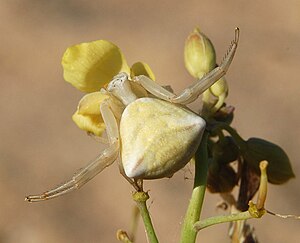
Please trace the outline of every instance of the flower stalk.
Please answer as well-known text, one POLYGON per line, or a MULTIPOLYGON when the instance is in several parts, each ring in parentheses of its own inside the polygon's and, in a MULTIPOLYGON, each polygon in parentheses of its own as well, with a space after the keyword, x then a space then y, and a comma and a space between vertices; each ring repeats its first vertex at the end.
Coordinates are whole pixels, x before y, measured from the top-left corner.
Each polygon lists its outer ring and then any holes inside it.
POLYGON ((134 201, 137 203, 137 207, 139 208, 140 213, 143 220, 144 224, 148 239, 148 242, 154 243, 158 243, 158 240, 150 217, 149 212, 147 208, 146 202, 149 198, 149 196, 147 192, 141 192, 137 191, 139 192, 134 192, 132 196, 134 201))
POLYGON ((268 165, 267 161, 262 161, 260 164, 261 176, 260 180, 260 184, 257 202, 256 204, 251 201, 249 202, 249 206, 248 210, 243 212, 231 214, 232 215, 223 215, 211 217, 197 222, 194 225, 194 229, 195 231, 199 231, 210 226, 218 224, 223 223, 231 222, 241 220, 245 220, 253 218, 260 218, 267 212, 264 208, 264 206, 266 198, 267 188, 267 184, 268 180, 266 170, 268 165))
POLYGON ((205 131, 199 148, 196 154, 195 161, 195 172, 194 185, 191 198, 186 213, 182 228, 180 243, 190 243, 195 242, 197 236, 197 232, 194 228, 194 224, 199 220, 204 199, 205 192, 206 188, 207 175, 208 169, 208 162, 207 145, 208 133, 205 131))
POLYGON ((194 227, 196 231, 199 231, 210 226, 223 223, 232 222, 240 220, 244 220, 251 219, 252 217, 248 210, 244 212, 228 215, 224 215, 216 216, 204 219, 204 220, 199 221, 194 224, 194 227))

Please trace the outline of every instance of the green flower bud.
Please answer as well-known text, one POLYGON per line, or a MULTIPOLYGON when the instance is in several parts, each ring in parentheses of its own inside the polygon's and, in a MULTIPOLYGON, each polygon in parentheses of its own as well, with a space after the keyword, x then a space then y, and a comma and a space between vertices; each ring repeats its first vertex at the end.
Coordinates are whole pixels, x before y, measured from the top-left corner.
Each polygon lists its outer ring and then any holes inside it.
POLYGON ((216 65, 216 56, 214 48, 211 42, 204 34, 200 32, 199 28, 195 28, 193 32, 189 35, 185 43, 184 53, 184 57, 185 65, 188 71, 193 77, 197 78, 201 78, 205 74, 212 70, 216 65))
POLYGON ((221 78, 210 87, 209 90, 213 96, 218 97, 223 96, 221 95, 227 96, 228 90, 228 85, 226 80, 224 76, 221 78))
POLYGON ((289 159, 286 153, 277 145, 262 139, 256 138, 250 138, 246 143, 247 147, 243 154, 243 156, 251 167, 255 170, 258 175, 260 174, 259 163, 264 160, 268 161, 267 173, 268 177, 268 181, 273 184, 281 184, 287 181, 295 176, 292 169, 289 159))

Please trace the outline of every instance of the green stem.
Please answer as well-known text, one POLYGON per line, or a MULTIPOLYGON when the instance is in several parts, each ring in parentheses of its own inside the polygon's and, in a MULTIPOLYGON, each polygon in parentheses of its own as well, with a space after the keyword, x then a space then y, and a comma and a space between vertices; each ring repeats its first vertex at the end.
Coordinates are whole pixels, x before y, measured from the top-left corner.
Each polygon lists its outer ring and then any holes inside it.
POLYGON ((234 139, 237 144, 238 147, 242 150, 246 150, 246 143, 242 138, 236 131, 235 129, 234 129, 226 123, 218 122, 215 128, 217 131, 220 130, 226 130, 234 139))
POLYGON ((147 234, 148 240, 151 243, 158 243, 158 240, 153 227, 152 222, 150 217, 149 212, 147 208, 146 202, 149 198, 149 196, 147 192, 134 192, 133 194, 133 198, 135 202, 136 202, 143 220, 145 228, 147 234))
POLYGON ((246 211, 244 212, 228 215, 223 215, 211 217, 197 222, 194 225, 195 230, 198 231, 210 226, 217 224, 223 223, 236 221, 240 220, 244 220, 248 219, 253 218, 249 212, 250 211, 246 211))
POLYGON ((229 222, 241 220, 245 220, 253 218, 261 218, 266 212, 267 211, 263 208, 258 208, 257 205, 250 201, 249 203, 249 207, 247 211, 242 212, 229 215, 224 215, 216 216, 204 219, 195 223, 193 228, 197 231, 198 231, 207 227, 217 224, 229 222))
POLYGON ((264 204, 266 199, 267 189, 267 184, 268 180, 266 171, 268 163, 267 161, 261 161, 260 164, 261 175, 260 180, 260 186, 259 188, 257 204, 255 204, 251 201, 248 202, 249 207, 247 211, 233 214, 229 215, 223 215, 211 217, 197 222, 194 225, 194 229, 197 231, 216 224, 241 220, 245 220, 253 218, 260 218, 267 212, 264 208, 264 204))
POLYGON ((195 171, 194 186, 193 190, 187 211, 185 217, 182 228, 181 234, 181 238, 180 243, 191 243, 195 242, 197 234, 194 228, 194 224, 199 220, 203 203, 206 188, 206 184, 208 168, 207 142, 208 137, 208 133, 205 131, 199 148, 196 154, 195 159, 195 171))

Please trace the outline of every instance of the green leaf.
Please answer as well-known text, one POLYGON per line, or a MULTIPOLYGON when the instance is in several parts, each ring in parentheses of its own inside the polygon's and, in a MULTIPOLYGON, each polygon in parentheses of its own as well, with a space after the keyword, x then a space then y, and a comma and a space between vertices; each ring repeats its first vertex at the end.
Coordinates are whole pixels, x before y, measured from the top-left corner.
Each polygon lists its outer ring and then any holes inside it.
POLYGON ((267 160, 269 164, 267 170, 268 177, 268 181, 273 184, 281 184, 287 181, 295 176, 292 169, 289 159, 287 155, 282 148, 277 145, 262 139, 256 138, 251 138, 245 143, 247 144, 246 149, 243 154, 244 159, 245 158, 249 165, 253 167, 258 174, 260 174, 259 163, 263 160, 267 160))

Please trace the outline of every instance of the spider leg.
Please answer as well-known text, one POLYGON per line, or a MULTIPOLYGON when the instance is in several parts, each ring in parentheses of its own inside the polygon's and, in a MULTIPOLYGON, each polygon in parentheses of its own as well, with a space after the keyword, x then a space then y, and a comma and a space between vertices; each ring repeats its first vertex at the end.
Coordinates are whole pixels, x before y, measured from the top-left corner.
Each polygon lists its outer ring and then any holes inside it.
POLYGON ((121 175, 133 186, 136 191, 143 191, 143 184, 142 179, 140 179, 136 180, 131 178, 127 176, 124 170, 122 163, 120 161, 119 166, 119 170, 121 175))
POLYGON ((149 92, 161 99, 169 101, 173 103, 188 104, 192 102, 198 98, 200 94, 204 92, 208 88, 212 85, 223 76, 225 75, 232 61, 236 51, 238 43, 239 37, 239 30, 237 27, 235 30, 235 38, 232 42, 220 66, 217 67, 198 80, 193 84, 187 88, 182 91, 180 95, 176 95, 170 92, 149 78, 143 75, 135 77, 134 81, 139 83, 149 92))
POLYGON ((31 195, 26 197, 25 200, 31 202, 36 202, 46 200, 60 196, 76 189, 78 189, 94 177, 104 169, 113 163, 117 159, 119 150, 117 142, 111 146, 107 149, 103 151, 103 153, 96 158, 83 168, 68 181, 61 185, 51 190, 45 192, 39 195, 31 195))
POLYGON ((84 167, 77 172, 70 180, 59 186, 53 189, 38 195, 31 195, 26 197, 25 200, 29 202, 35 202, 42 201, 54 198, 60 196, 76 189, 78 189, 110 165, 118 158, 119 154, 119 140, 118 125, 115 119, 114 115, 110 109, 107 103, 103 103, 100 108, 102 116, 106 126, 108 138, 110 146, 106 149, 99 155, 93 160, 84 167))

